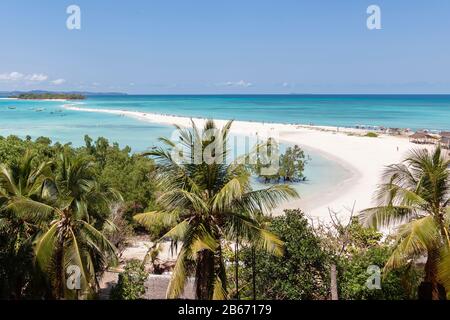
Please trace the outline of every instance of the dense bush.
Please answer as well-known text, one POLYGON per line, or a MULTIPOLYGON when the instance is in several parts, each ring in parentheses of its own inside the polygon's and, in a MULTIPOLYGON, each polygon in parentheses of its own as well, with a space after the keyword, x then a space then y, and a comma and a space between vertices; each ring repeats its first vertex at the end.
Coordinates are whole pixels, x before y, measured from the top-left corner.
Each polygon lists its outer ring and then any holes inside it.
POLYGON ((374 132, 369 132, 365 135, 366 137, 377 138, 378 136, 378 134, 374 132))
POLYGON ((390 255, 390 249, 386 246, 380 246, 371 248, 365 251, 356 252, 350 259, 341 259, 339 266, 340 272, 338 278, 338 282, 340 298, 346 300, 391 300, 412 299, 416 297, 416 290, 419 281, 418 272, 413 268, 404 268, 384 274, 382 269, 390 255), (368 266, 378 266, 381 271, 381 278, 380 289, 374 288, 369 288, 366 283, 371 274, 368 270, 368 266))
POLYGON ((120 273, 118 282, 116 286, 112 288, 110 298, 114 300, 133 300, 140 299, 145 293, 145 282, 149 275, 145 270, 143 264, 138 260, 130 260, 125 267, 124 272, 120 273))
POLYGON ((359 223, 358 219, 354 218, 346 225, 341 224, 338 220, 334 219, 334 224, 332 228, 326 228, 327 232, 320 232, 320 236, 322 240, 322 246, 328 252, 332 262, 337 265, 337 275, 338 295, 340 299, 348 300, 385 299, 389 300, 414 298, 416 293, 415 291, 418 284, 418 274, 415 267, 403 268, 387 273, 383 273, 383 269, 390 255, 391 251, 388 239, 383 239, 383 235, 379 232, 371 228, 365 228, 359 223), (373 286, 368 286, 367 282, 374 274, 372 268, 379 268, 380 273, 380 288, 373 286))
MULTIPOLYGON (((283 257, 278 257, 256 250, 254 270, 256 271, 256 293, 258 298, 263 299, 320 299, 327 296, 329 279, 327 266, 328 262, 327 254, 321 247, 321 241, 315 234, 301 210, 286 210, 284 216, 273 218, 268 229, 278 236, 286 244, 283 257)), ((241 296, 252 297, 252 281, 253 261, 252 248, 243 248, 241 255, 243 260, 241 292, 241 296)))

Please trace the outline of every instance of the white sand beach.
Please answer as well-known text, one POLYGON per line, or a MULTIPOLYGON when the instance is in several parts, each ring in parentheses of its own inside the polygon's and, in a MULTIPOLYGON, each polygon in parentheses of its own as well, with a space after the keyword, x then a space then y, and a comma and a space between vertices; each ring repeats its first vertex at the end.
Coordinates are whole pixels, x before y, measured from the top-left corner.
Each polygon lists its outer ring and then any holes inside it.
MULTIPOLYGON (((358 129, 348 129, 332 127, 321 127, 285 124, 264 123, 243 121, 235 121, 232 127, 232 132, 241 135, 253 135, 257 132, 271 131, 276 132, 281 141, 307 147, 318 151, 325 157, 337 162, 350 172, 349 178, 341 182, 329 190, 324 190, 323 194, 290 202, 277 209, 273 214, 281 214, 283 209, 292 208, 300 208, 308 214, 308 216, 326 221, 329 219, 329 209, 339 213, 342 218, 348 217, 353 206, 356 214, 359 210, 373 206, 372 197, 384 167, 391 164, 400 162, 408 151, 419 146, 412 144, 405 136, 391 136, 382 134, 375 138, 364 137, 365 131, 358 129)), ((65 109, 88 112, 101 112, 130 117, 143 121, 182 126, 191 126, 191 118, 177 116, 146 113, 122 110, 93 109, 66 105, 65 109)), ((204 119, 193 118, 197 125, 201 126, 204 119)), ((227 121, 221 120, 216 120, 220 127, 227 121)))

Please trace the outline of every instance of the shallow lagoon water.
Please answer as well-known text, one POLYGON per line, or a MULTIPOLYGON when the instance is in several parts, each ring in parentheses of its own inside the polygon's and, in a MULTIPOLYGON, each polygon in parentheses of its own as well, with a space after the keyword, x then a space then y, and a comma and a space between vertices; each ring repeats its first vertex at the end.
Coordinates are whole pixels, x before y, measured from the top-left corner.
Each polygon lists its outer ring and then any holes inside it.
MULTIPOLYGON (((141 152, 159 144, 158 138, 162 136, 171 136, 174 127, 145 122, 126 117, 104 113, 86 113, 64 109, 63 104, 79 104, 91 108, 128 110, 185 116, 286 123, 312 123, 318 125, 351 126, 359 124, 392 127, 408 127, 412 129, 428 128, 434 130, 450 130, 450 95, 432 96, 379 96, 320 96, 314 95, 294 96, 267 96, 107 96, 91 97, 81 102, 39 101, 25 101, 0 99, 0 135, 4 136, 14 134, 23 138, 28 135, 34 138, 45 136, 62 143, 72 142, 74 146, 84 145, 84 135, 88 133, 93 139, 103 135, 112 142, 117 142, 122 146, 129 145, 134 152, 141 152)), ((294 185, 303 197, 311 196, 334 186, 350 176, 350 172, 335 162, 315 151, 305 149, 311 159, 306 167, 305 174, 308 181, 294 185)), ((266 186, 254 180, 255 188, 266 186)))

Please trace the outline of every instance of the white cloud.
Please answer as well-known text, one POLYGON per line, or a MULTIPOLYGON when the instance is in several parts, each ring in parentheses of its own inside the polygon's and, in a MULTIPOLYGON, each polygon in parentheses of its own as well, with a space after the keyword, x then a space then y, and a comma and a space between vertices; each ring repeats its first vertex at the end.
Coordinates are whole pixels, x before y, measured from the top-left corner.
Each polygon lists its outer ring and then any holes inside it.
POLYGON ((295 83, 285 82, 281 84, 283 88, 293 88, 297 85, 295 83))
POLYGON ((48 76, 44 74, 31 74, 26 76, 25 75, 25 80, 36 82, 42 82, 47 80, 48 78, 48 76))
POLYGON ((48 76, 44 74, 30 74, 26 75, 19 72, 12 72, 10 73, 6 73, 0 74, 0 80, 3 81, 12 82, 21 81, 42 82, 48 80, 48 76))
POLYGON ((60 85, 66 82, 66 80, 64 79, 57 79, 50 82, 55 85, 60 85))
POLYGON ((241 80, 236 82, 230 81, 229 81, 225 83, 221 83, 217 84, 217 86, 221 86, 238 87, 250 87, 254 85, 250 82, 247 82, 243 80, 241 80))
POLYGON ((24 76, 24 75, 18 72, 12 72, 10 73, 6 73, 0 74, 0 80, 7 81, 15 81, 20 80, 25 77, 24 76))

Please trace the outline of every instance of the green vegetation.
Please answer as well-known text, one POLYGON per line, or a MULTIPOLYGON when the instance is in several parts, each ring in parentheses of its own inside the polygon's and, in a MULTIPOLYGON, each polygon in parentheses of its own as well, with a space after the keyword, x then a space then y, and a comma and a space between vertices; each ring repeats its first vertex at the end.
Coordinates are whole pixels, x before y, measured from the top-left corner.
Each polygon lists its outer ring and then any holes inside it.
POLYGON ((391 300, 416 299, 416 290, 418 283, 419 272, 413 268, 404 267, 392 272, 388 273, 381 278, 380 285, 380 289, 373 289, 368 287, 366 282, 371 273, 369 266, 384 266, 389 257, 390 251, 389 247, 384 244, 380 244, 366 249, 360 248, 352 253, 351 259, 346 258, 340 260, 338 268, 339 273, 338 280, 340 299, 347 300, 391 300))
POLYGON ((58 93, 23 93, 15 96, 11 96, 10 98, 13 98, 25 100, 53 100, 57 99, 72 100, 84 100, 85 98, 86 97, 80 94, 58 93))
POLYGON ((174 243, 181 242, 181 248, 168 290, 168 298, 178 298, 183 292, 187 277, 193 275, 196 281, 196 298, 201 299, 225 299, 228 295, 227 277, 223 254, 223 241, 233 241, 237 243, 241 241, 253 243, 263 250, 275 255, 281 255, 283 251, 283 243, 274 235, 260 226, 255 216, 268 209, 275 208, 282 200, 298 196, 289 186, 281 185, 253 192, 250 183, 250 174, 244 165, 236 163, 227 164, 225 160, 228 152, 225 146, 232 122, 228 122, 220 131, 220 139, 215 138, 211 133, 217 129, 213 121, 207 121, 202 133, 194 125, 192 130, 178 128, 179 137, 189 159, 195 159, 198 151, 194 146, 201 146, 201 156, 208 150, 214 150, 215 161, 209 164, 202 160, 199 164, 187 162, 178 163, 172 155, 177 141, 164 140, 168 148, 156 150, 148 154, 155 158, 158 164, 158 175, 159 187, 165 191, 157 200, 158 210, 138 215, 134 218, 143 225, 151 227, 154 223, 165 224, 170 230, 161 239, 169 239, 174 243))
POLYGON ((289 147, 284 154, 281 155, 280 163, 279 176, 286 182, 293 182, 306 179, 303 174, 307 162, 305 154, 303 150, 299 146, 295 145, 294 147, 289 147))
POLYGON ((337 218, 333 218, 332 228, 324 228, 322 225, 319 229, 319 235, 322 240, 322 244, 326 249, 332 262, 337 268, 337 284, 338 294, 341 299, 376 300, 384 299, 388 300, 411 299, 415 298, 416 294, 415 290, 418 284, 418 270, 411 267, 405 267, 390 273, 383 274, 382 268, 388 259, 390 252, 390 238, 383 240, 383 235, 372 228, 364 228, 359 222, 357 218, 352 218, 347 225, 343 225, 337 218), (380 288, 368 288, 367 281, 370 275, 374 273, 370 267, 379 268, 380 274, 380 288))
MULTIPOLYGON (((274 182, 278 183, 283 182, 298 182, 306 179, 303 173, 308 160, 303 150, 297 145, 293 147, 288 147, 285 153, 279 156, 279 160, 276 166, 278 170, 275 172, 268 174, 263 170, 272 166, 272 164, 269 160, 265 161, 259 157, 257 158, 256 165, 252 168, 254 173, 261 179, 263 179, 265 183, 274 182)), ((277 154, 279 152, 277 144, 270 140, 262 146, 267 148, 267 157, 271 157, 272 153, 277 154)))
POLYGON ((106 139, 100 138, 93 144, 90 138, 86 136, 87 147, 74 148, 69 145, 52 144, 48 138, 28 139, 22 140, 13 136, 6 138, 0 137, 0 292, 1 298, 86 298, 94 296, 97 289, 97 281, 105 268, 116 263, 116 247, 121 247, 126 239, 119 235, 130 233, 130 228, 120 214, 129 212, 129 220, 134 215, 132 207, 150 208, 153 198, 154 187, 149 181, 149 176, 154 165, 152 160, 130 154, 130 148, 120 149, 117 144, 110 145, 106 139), (67 267, 71 265, 78 267, 82 275, 79 291, 67 290, 66 281, 68 276, 67 267), (129 175, 127 180, 121 174, 113 175, 110 170, 120 171, 124 175, 129 175), (128 192, 130 185, 134 189, 128 192))
MULTIPOLYGON (((53 143, 48 138, 22 139, 14 136, 0 137, 0 299, 96 299, 99 287, 99 280, 109 267, 116 266, 119 253, 125 248, 130 237, 145 232, 154 243, 145 261, 131 261, 126 266, 111 294, 111 299, 139 299, 143 297, 147 277, 145 263, 153 263, 153 273, 162 272, 157 258, 162 242, 168 241, 180 250, 167 293, 168 298, 179 298, 182 294, 188 277, 195 278, 195 294, 198 299, 415 299, 445 299, 450 291, 450 162, 438 148, 432 152, 425 150, 414 151, 401 163, 387 167, 377 193, 377 206, 367 209, 344 224, 335 213, 329 212, 331 223, 325 224, 309 220, 301 210, 287 210, 283 216, 271 217, 266 214, 283 201, 298 196, 288 185, 279 184, 262 190, 253 190, 250 183, 251 175, 263 167, 260 160, 255 168, 239 162, 214 161, 206 163, 203 157, 210 156, 216 159, 227 159, 226 142, 232 122, 219 130, 212 121, 207 121, 203 130, 178 128, 179 141, 162 140, 164 146, 144 155, 132 154, 129 147, 122 148, 104 138, 93 140, 86 135, 83 148, 53 143), (67 287, 77 269, 81 277, 78 287, 67 287), (392 236, 385 236, 376 229, 394 226, 392 236), (199 149, 203 160, 193 163, 184 160, 197 159, 199 149), (183 153, 177 148, 181 142, 183 153)), ((294 181, 300 179, 306 162, 303 150, 293 146, 281 157, 279 179, 294 181)))
POLYGON ((328 291, 328 272, 326 268, 328 261, 327 253, 322 249, 320 240, 315 234, 301 211, 297 210, 286 210, 285 215, 268 220, 268 230, 278 236, 285 244, 284 255, 280 256, 268 255, 260 250, 253 251, 252 247, 247 246, 243 249, 241 254, 244 265, 241 275, 242 279, 240 288, 244 297, 251 298, 253 294, 253 277, 255 277, 255 290, 257 299, 320 299, 326 296, 328 291))
POLYGON ((450 176, 449 172, 450 162, 442 153, 439 147, 433 152, 423 149, 414 151, 405 159, 403 163, 389 166, 383 174, 384 180, 377 192, 378 206, 364 210, 361 219, 365 225, 381 228, 400 224, 392 253, 385 266, 385 270, 389 271, 407 265, 419 257, 426 256, 425 275, 419 294, 430 299, 437 299, 445 297, 445 291, 450 292, 450 240, 449 235, 450 213, 450 176))
POLYGON ((373 132, 369 132, 365 135, 366 137, 377 138, 379 135, 377 133, 373 132))
POLYGON ((145 293, 145 283, 148 279, 149 273, 145 271, 145 269, 141 261, 133 259, 135 260, 131 260, 126 264, 124 272, 120 273, 117 285, 112 288, 110 296, 111 300, 132 300, 141 299, 145 293))
POLYGON ((342 229, 340 224, 332 227, 318 226, 314 229, 301 211, 297 210, 287 210, 283 216, 266 220, 270 231, 279 237, 285 244, 285 254, 281 257, 270 256, 247 245, 240 253, 240 258, 244 265, 240 273, 241 282, 240 286, 241 296, 247 299, 255 298, 260 299, 331 299, 331 266, 335 264, 337 272, 337 288, 340 299, 348 300, 355 299, 389 299, 411 299, 416 297, 416 290, 418 284, 419 274, 415 268, 403 268, 382 276, 380 289, 372 289, 367 286, 367 280, 371 274, 367 272, 369 266, 383 266, 389 258, 390 249, 387 242, 382 241, 382 235, 374 230, 362 227, 357 220, 353 219, 347 230, 342 229))

